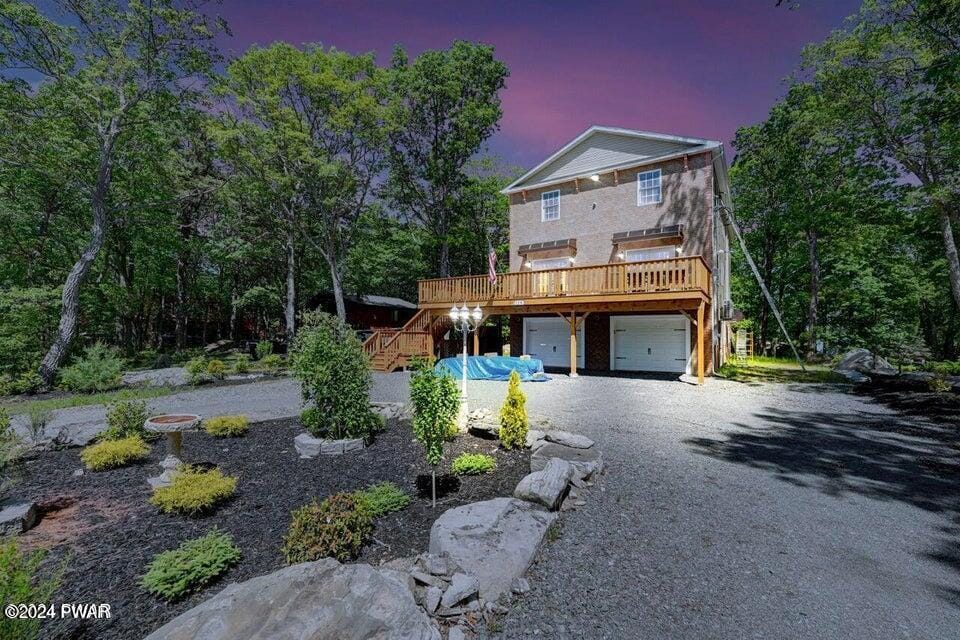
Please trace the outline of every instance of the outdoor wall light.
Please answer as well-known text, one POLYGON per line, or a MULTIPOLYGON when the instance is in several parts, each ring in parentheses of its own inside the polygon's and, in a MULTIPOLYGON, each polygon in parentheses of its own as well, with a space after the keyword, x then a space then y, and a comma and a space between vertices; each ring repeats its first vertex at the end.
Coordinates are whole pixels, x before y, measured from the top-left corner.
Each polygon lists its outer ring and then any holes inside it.
POLYGON ((532 268, 533 266, 532 262, 528 260, 524 264, 524 266, 528 268, 532 268))
POLYGON ((682 247, 679 245, 678 244, 676 248, 676 252, 678 255, 682 254, 682 247))
POLYGON ((623 260, 625 259, 625 253, 621 251, 620 253, 619 251, 616 255, 618 259, 623 260))
POLYGON ((575 261, 575 257, 571 256, 569 259, 570 264, 574 264, 576 260, 575 261))
POLYGON ((600 181, 600 177, 598 174, 594 174, 590 176, 590 180, 594 182, 598 182, 600 181))

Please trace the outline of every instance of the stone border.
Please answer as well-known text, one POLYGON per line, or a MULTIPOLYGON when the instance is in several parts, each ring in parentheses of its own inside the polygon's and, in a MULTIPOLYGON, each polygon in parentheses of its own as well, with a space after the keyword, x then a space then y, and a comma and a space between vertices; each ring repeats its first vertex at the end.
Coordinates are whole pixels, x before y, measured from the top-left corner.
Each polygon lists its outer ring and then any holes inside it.
POLYGON ((302 459, 312 459, 319 455, 340 455, 365 448, 366 444, 363 439, 340 439, 336 440, 317 438, 307 433, 301 433, 294 438, 295 449, 302 459))

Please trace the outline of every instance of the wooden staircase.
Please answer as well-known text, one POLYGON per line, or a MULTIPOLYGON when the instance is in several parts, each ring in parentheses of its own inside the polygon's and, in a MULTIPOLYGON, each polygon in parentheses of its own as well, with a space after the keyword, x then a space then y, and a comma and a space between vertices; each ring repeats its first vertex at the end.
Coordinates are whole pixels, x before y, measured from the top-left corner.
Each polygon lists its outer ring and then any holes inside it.
POLYGON ((428 310, 420 310, 401 329, 383 329, 375 331, 364 343, 363 347, 371 362, 371 367, 374 371, 391 372, 409 365, 413 358, 419 356, 425 357, 430 355, 430 314, 428 310))

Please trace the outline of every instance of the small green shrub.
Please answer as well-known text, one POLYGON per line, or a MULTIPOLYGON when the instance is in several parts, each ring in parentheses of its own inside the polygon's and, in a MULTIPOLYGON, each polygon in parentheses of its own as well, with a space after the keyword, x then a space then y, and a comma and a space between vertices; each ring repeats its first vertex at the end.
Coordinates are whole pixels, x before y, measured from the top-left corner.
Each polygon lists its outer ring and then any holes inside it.
POLYGON ((207 362, 206 373, 214 379, 219 380, 223 380, 226 374, 227 369, 225 364, 222 360, 214 359, 207 362))
POLYGON ((324 313, 308 313, 303 315, 301 327, 292 346, 289 366, 301 384, 304 403, 319 409, 311 433, 319 437, 344 438, 367 438, 383 427, 383 419, 371 410, 369 395, 371 380, 369 361, 355 332, 337 317, 324 313))
POLYGON ((113 440, 107 440, 85 447, 80 455, 81 460, 88 469, 98 471, 124 466, 132 462, 144 459, 149 455, 149 445, 141 438, 137 436, 131 436, 125 438, 113 440))
MULTIPOLYGON (((61 565, 53 574, 45 577, 38 575, 38 570, 46 554, 45 550, 37 550, 28 552, 19 550, 16 540, 11 539, 0 543, 0 601, 5 605, 32 604, 48 602, 59 585, 65 564, 61 565)), ((4 640, 33 640, 39 637, 39 628, 42 620, 38 618, 22 619, 5 616, 0 619, 0 637, 4 640)))
POLYGON ((67 390, 77 392, 97 392, 109 390, 120 386, 124 363, 115 351, 103 344, 98 342, 86 349, 83 356, 60 372, 60 385, 67 390))
POLYGON ((946 393, 952 391, 952 385, 943 374, 937 374, 928 380, 928 387, 931 392, 938 393, 946 393))
POLYGON ((273 354, 273 345, 271 341, 265 340, 260 340, 255 347, 255 351, 256 359, 261 361, 273 354))
POLYGON ((107 427, 97 435, 100 440, 116 440, 134 436, 138 436, 145 439, 159 435, 150 433, 145 429, 144 424, 148 417, 145 401, 136 400, 124 400, 109 405, 106 417, 107 427))
POLYGON ((207 433, 216 437, 232 437, 244 435, 248 429, 248 418, 244 415, 227 415, 210 418, 204 420, 204 428, 207 433))
POLYGON ((27 411, 29 429, 31 442, 38 443, 45 435, 47 426, 53 416, 52 410, 48 409, 41 405, 30 405, 27 411))
POLYGON ((372 515, 355 496, 349 493, 341 493, 330 496, 320 503, 314 501, 292 512, 291 525, 284 539, 283 554, 288 564, 310 561, 325 557, 332 557, 342 562, 356 557, 372 531, 372 515))
POLYGON ((392 482, 382 482, 370 486, 366 489, 354 492, 354 496, 363 508, 375 518, 388 513, 401 510, 410 504, 411 499, 409 495, 392 482))
POLYGON ((516 371, 512 371, 509 379, 507 396, 500 410, 500 422, 499 437, 503 446, 508 449, 524 447, 529 426, 528 418, 525 407, 526 398, 520 387, 520 377, 516 371))
POLYGON ((218 469, 202 470, 185 464, 178 470, 169 486, 156 489, 150 499, 150 503, 158 507, 165 513, 179 513, 189 515, 197 515, 209 511, 216 505, 234 494, 237 482, 235 477, 226 476, 218 469))
POLYGON ((272 373, 277 373, 284 367, 284 359, 279 354, 268 354, 260 361, 263 368, 272 373))
POLYGON ((185 370, 189 377, 191 384, 197 384, 203 381, 207 370, 207 363, 206 358, 202 356, 191 358, 185 365, 185 370))
POLYGON ((496 463, 493 457, 486 454, 479 453, 475 454, 467 453, 462 453, 453 460, 451 467, 453 473, 457 475, 477 475, 487 473, 491 471, 496 467, 496 463))
POLYGON ((146 574, 142 577, 141 584, 147 591, 171 601, 204 587, 240 560, 241 552, 230 535, 214 529, 204 536, 184 542, 176 549, 157 554, 148 566, 146 574))
POLYGON ((5 499, 8 491, 16 482, 19 463, 22 456, 28 448, 21 437, 12 429, 10 417, 4 409, 0 409, 0 502, 5 499))
POLYGON ((244 374, 249 372, 250 366, 250 357, 246 354, 239 354, 234 361, 233 366, 233 372, 237 374, 244 374))
POLYGON ((324 424, 320 410, 314 406, 309 406, 301 411, 300 418, 301 423, 310 433, 323 433, 324 424))
POLYGON ((418 368, 413 374, 410 384, 410 395, 414 413, 413 428, 415 437, 426 449, 426 456, 428 463, 434 466, 438 464, 443 454, 443 442, 448 439, 451 431, 456 432, 456 419, 459 412, 459 403, 460 393, 455 381, 450 375, 436 373, 429 365, 418 368))
POLYGON ((15 378, 7 374, 0 376, 0 395, 10 395, 33 394, 41 390, 44 385, 43 381, 36 370, 29 370, 22 373, 15 378))

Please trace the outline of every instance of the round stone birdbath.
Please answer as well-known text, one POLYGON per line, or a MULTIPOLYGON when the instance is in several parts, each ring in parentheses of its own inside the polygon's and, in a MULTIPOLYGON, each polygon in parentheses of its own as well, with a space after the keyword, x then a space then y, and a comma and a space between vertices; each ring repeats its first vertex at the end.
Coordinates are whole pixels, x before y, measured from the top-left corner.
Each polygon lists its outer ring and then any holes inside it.
POLYGON ((186 431, 196 431, 201 420, 200 415, 190 414, 165 414, 148 418, 144 424, 146 430, 158 433, 166 433, 168 440, 170 453, 160 464, 163 471, 159 476, 148 479, 149 484, 155 488, 169 485, 172 479, 172 475, 182 463, 181 457, 182 445, 182 434, 186 431))

